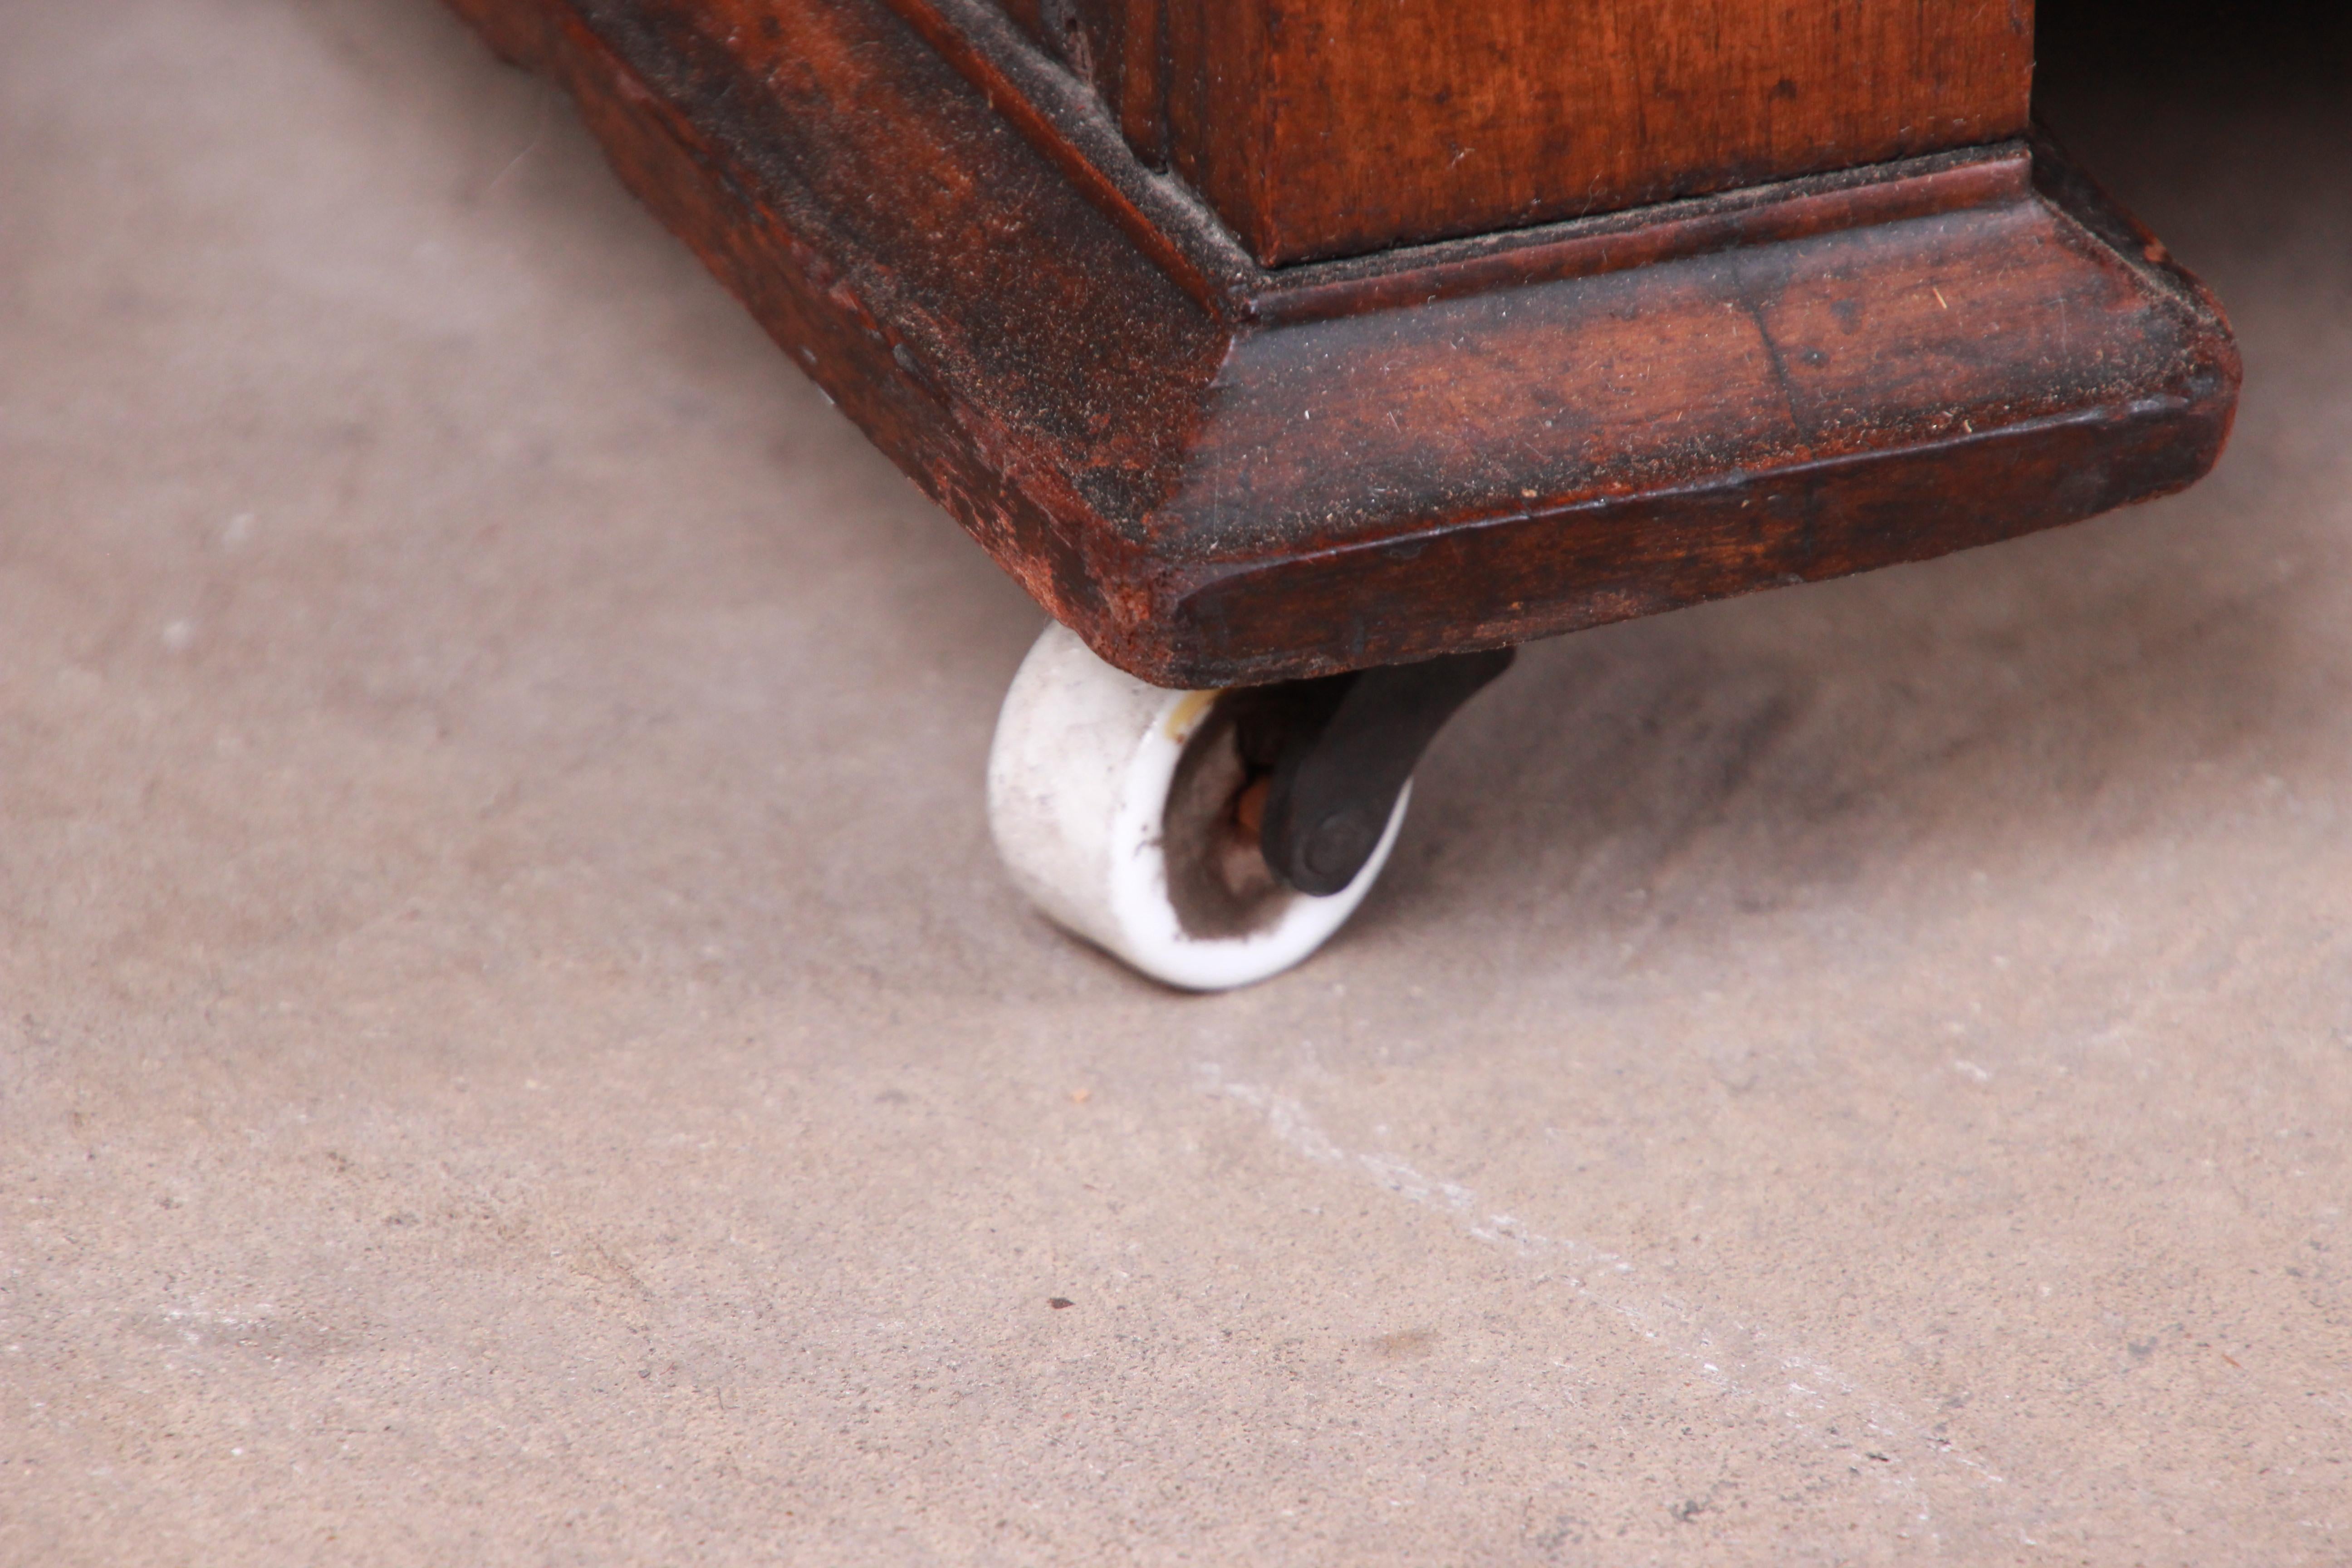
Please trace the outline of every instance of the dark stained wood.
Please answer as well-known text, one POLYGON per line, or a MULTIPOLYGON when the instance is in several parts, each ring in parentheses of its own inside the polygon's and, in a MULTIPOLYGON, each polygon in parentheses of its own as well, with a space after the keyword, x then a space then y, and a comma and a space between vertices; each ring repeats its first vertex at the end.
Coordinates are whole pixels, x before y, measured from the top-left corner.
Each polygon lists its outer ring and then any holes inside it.
POLYGON ((1131 148, 1151 167, 1160 168, 1167 164, 1166 80, 1169 69, 1166 6, 1163 0, 1094 0, 1095 4, 1117 7, 1119 23, 1117 36, 1119 67, 1108 89, 1122 131, 1131 148))
POLYGON ((1165 114, 1172 161, 1266 264, 1358 254, 1405 243, 1581 215, 2014 137, 2027 127, 2034 33, 2031 0, 1171 0, 1165 114))
POLYGON ((1268 272, 1248 291, 1252 320, 1267 322, 1300 321, 1404 307, 1483 291, 1622 270, 1695 256, 2014 201, 2030 188, 2033 161, 2019 143, 1758 188, 1706 201, 1684 203, 1418 249, 1413 265, 1400 268, 1385 258, 1268 272))
POLYGON ((2189 483, 2216 459, 2234 410, 2238 360, 2210 297, 2045 146, 2011 144, 1347 261, 1263 269, 1213 221, 1135 161, 1097 104, 1040 58, 1003 13, 936 0, 454 0, 501 49, 562 81, 630 184, 700 252, 799 363, 1043 604, 1111 661, 1164 685, 1253 683, 1510 643, 1717 597, 1924 557, 2070 521, 2189 483))
POLYGON ((1166 91, 1167 42, 1163 0, 994 0, 998 6, 1027 34, 1099 95, 1136 154, 1153 169, 1166 166, 1166 91))
POLYGON ((2059 206, 2030 188, 2011 201, 1250 335, 1238 342, 1221 376, 1222 416, 1202 432, 1187 484, 1201 537, 1217 540, 1216 517, 1244 514, 1257 563, 1232 566, 1210 551, 1169 622, 1202 652, 1274 637, 1339 649, 1347 664, 1399 661, 1430 650, 1423 624, 1444 625, 1452 647, 1497 646, 1773 584, 1830 577, 2033 531, 2188 483, 2217 459, 2235 396, 2237 363, 2206 301, 2148 258, 2153 243, 2094 205, 2059 206), (1412 498, 1385 537, 1355 510, 1376 494, 1412 498), (1410 604, 1409 618, 1368 609, 1410 604))
POLYGON ((1339 257, 2015 138, 2028 126, 2034 16, 2032 0, 994 0, 1034 39, 1099 95, 1137 155, 1156 168, 1173 162, 1264 264, 1339 257))

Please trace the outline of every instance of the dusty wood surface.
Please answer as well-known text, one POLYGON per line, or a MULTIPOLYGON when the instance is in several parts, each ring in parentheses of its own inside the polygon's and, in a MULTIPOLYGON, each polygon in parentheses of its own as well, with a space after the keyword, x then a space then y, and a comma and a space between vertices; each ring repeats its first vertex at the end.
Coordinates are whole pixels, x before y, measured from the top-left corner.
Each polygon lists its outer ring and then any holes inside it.
POLYGON ((1570 216, 2014 137, 2027 129, 2034 39, 2032 0, 1952 0, 1919 6, 1840 0, 1005 0, 1005 8, 1104 96, 1139 156, 1172 160, 1267 263, 1364 253, 1399 244, 1570 216))
POLYGON ((1170 685, 1255 682, 1518 641, 1784 583, 1836 576, 2058 524, 2190 482, 2215 459, 2235 401, 2236 355, 2210 297, 2044 149, 2017 144, 1329 266, 1260 270, 1209 217, 1125 155, 1118 133, 995 13, 920 0, 456 0, 500 48, 562 80, 631 185, 719 271, 798 361, 1036 597, 1115 663, 1170 685))

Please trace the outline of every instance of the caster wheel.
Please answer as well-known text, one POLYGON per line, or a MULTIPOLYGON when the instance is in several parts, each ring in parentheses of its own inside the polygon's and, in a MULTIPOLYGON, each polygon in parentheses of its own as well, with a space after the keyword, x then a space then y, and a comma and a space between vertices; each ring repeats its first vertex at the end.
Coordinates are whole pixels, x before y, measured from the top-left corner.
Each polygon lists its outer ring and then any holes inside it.
POLYGON ((1196 992, 1231 989, 1269 977, 1306 959, 1345 922, 1372 886, 1392 847, 1409 801, 1409 784, 1398 795, 1377 845, 1351 881, 1328 896, 1303 894, 1276 878, 1258 846, 1266 784, 1242 759, 1234 715, 1218 692, 1170 690, 1147 685, 1101 661, 1065 627, 1047 628, 1024 659, 1001 710, 989 763, 990 825, 1002 859, 1023 891, 1051 919, 1160 982, 1196 992))

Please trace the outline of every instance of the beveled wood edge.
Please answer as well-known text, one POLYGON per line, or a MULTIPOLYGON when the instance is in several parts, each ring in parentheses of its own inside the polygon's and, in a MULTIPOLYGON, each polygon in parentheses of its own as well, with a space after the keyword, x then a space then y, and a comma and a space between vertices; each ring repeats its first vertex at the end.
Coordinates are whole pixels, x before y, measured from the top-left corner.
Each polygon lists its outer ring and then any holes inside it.
POLYGON ((1247 685, 1511 646, 1776 588, 1822 582, 2002 542, 2184 490, 2212 469, 2229 438, 2236 389, 2233 358, 2200 395, 2155 395, 2117 406, 2079 408, 1993 427, 1749 471, 1729 470, 1696 482, 1465 518, 1418 533, 1361 541, 1310 554, 1200 568, 1160 582, 1155 616, 1175 629, 1166 668, 1190 684, 1192 671, 1214 669, 1220 685, 1247 685), (1545 594, 1545 584, 1522 578, 1520 596, 1497 596, 1492 577, 1420 616, 1365 615, 1361 602, 1379 594, 1382 575, 1411 575, 1429 600, 1432 555, 1507 552, 1510 532, 1560 531, 1594 523, 1629 528, 1676 515, 1694 534, 1729 521, 1728 511, 1837 486, 1874 489, 1867 506, 1883 510, 1937 495, 1957 479, 2000 522, 1959 540, 1924 530, 1858 563, 1792 542, 1729 570, 1685 545, 1691 567, 1671 588, 1658 582, 1591 581, 1570 592, 1545 594), (1280 603, 1279 616, 1299 646, 1276 657, 1236 653, 1231 640, 1200 636, 1249 616, 1252 603, 1280 603), (2088 450, 2127 459, 2128 473, 2095 489, 2069 488, 2088 450), (1315 581, 1347 581, 1352 604, 1314 593, 1315 581), (1318 624, 1316 611, 1340 611, 1318 624))
POLYGON ((2013 142, 1825 174, 1414 248, 1374 258, 1308 264, 1269 271, 1244 306, 1253 322, 1284 325, 1410 306, 1498 289, 1593 276, 1747 246, 1764 245, 2014 201, 2030 189, 2032 155, 2025 142, 2013 142))
POLYGON ((1135 155, 1100 98, 988 0, 881 0, 885 5, 982 93, 990 105, 1195 300, 1224 320, 1234 319, 1259 266, 1203 201, 1178 178, 1150 170, 1135 155))
MULTIPOLYGON (((1817 574, 1733 563, 1676 563, 1637 594, 1578 584, 1551 609, 1495 616, 1479 606, 1530 564, 1491 553, 1516 529, 1583 511, 1656 515, 1671 533, 1697 523, 1685 515, 1749 485, 1759 496, 1805 473, 1879 476, 1879 489, 1936 500, 1919 479, 1961 449, 1940 438, 1909 438, 1821 464, 1790 464, 1527 514, 1431 517, 1419 526, 1321 550, 1293 547, 1213 563, 1162 559, 1147 540, 1092 513, 1054 461, 1041 464, 1016 425, 988 432, 971 426, 976 410, 901 352, 897 329, 838 287, 836 269, 754 196, 760 179, 653 89, 562 0, 451 0, 504 52, 557 78, 575 95, 626 182, 695 247, 781 342, 828 342, 842 354, 820 377, 863 427, 1029 592, 1116 665, 1163 686, 1255 683, 1526 639, 1799 580, 1928 556, 2060 523, 2190 483, 2218 457, 2234 406, 2236 356, 2208 293, 2093 188, 2038 155, 2033 187, 2002 196, 2020 165, 2013 149, 1950 163, 1929 186, 1985 194, 1995 206, 2027 201, 2065 218, 2084 247, 2120 263, 2182 312, 2210 325, 2202 393, 2189 402, 2138 398, 1986 433, 1966 451, 2026 455, 2063 430, 2084 434, 2075 461, 2128 455, 2132 478, 2097 497, 2053 498, 1996 464, 1995 480, 2016 492, 2017 512, 1817 574), (1381 608, 1387 631, 1378 642, 1318 624, 1346 595, 1377 596, 1378 583, 1321 584, 1325 604, 1311 604, 1318 576, 1471 545, 1469 599, 1411 584, 1381 608), (1255 625, 1236 625, 1229 613, 1253 598, 1255 625)), ((1273 326, 1228 319, 1228 330, 1243 338, 1273 326)), ((1978 475, 1944 473, 1944 495, 1978 475)), ((1674 205, 1683 216, 1720 197, 1674 205)), ((1868 198, 1866 171, 1852 188, 1868 198)), ((1528 281, 1512 269, 1506 288, 1528 281)))
POLYGON ((2228 333, 2228 317, 2221 301, 2205 282, 2180 264, 2167 246, 2063 149, 2063 145, 2047 125, 2037 121, 2025 144, 2032 156, 2032 188, 2046 205, 2094 239, 2155 289, 2214 320, 2228 333))
MULTIPOLYGON (((1864 449, 1719 473, 1698 480, 1533 508, 1504 507, 1347 542, 1324 551, 1174 566, 1155 582, 1155 619, 1173 628, 1175 664, 1214 663, 1231 682, 1246 684, 1516 644, 1778 586, 1821 581, 2002 542, 2182 491, 2212 470, 2233 431, 2243 362, 2214 293, 2038 127, 2033 137, 1985 170, 1986 200, 1958 205, 2034 205, 2084 262, 2126 274, 2147 302, 2186 327, 2194 344, 2162 383, 2143 383, 2137 394, 2024 417, 1979 430, 1913 436, 1864 449), (1453 599, 1430 585, 1432 552, 1483 552, 1499 562, 1510 533, 1567 528, 1612 518, 1698 517, 1721 502, 1835 485, 1859 512, 1885 511, 1891 495, 1911 495, 1923 512, 1934 510, 1941 484, 1961 484, 1984 521, 1971 530, 1924 533, 1834 563, 1800 553, 1773 565, 1750 560, 1742 574, 1699 566, 1674 584, 1549 584, 1523 575, 1524 598, 1481 600, 1505 573, 1453 599), (1277 600, 1289 650, 1275 660, 1234 655, 1253 639, 1243 604, 1277 600), (1365 614, 1381 596, 1381 576, 1402 571, 1412 577, 1420 617, 1365 614), (1317 584, 1344 579, 1349 594, 1318 593, 1317 584), (1444 631, 1429 636, 1430 610, 1444 631)), ((1834 224, 1743 242, 1766 244, 1856 226, 1834 224)), ((1881 223, 1915 216, 1891 202, 1881 223)), ((1502 289, 1534 281, 1511 273, 1497 281, 1502 289)))
POLYGON ((1113 662, 1141 675, 1149 663, 1118 639, 1118 628, 1144 621, 1150 614, 1139 549, 1112 529, 1078 527, 1086 509, 1065 476, 1027 449, 1016 432, 976 432, 959 401, 905 352, 904 338, 843 278, 842 258, 824 255, 760 200, 761 176, 652 87, 566 0, 444 0, 500 58, 543 77, 569 96, 622 184, 688 247, 778 345, 930 500, 950 516, 1034 600, 1082 634, 1113 662), (728 213, 731 226, 716 230, 696 221, 698 200, 728 213))
POLYGON ((883 0, 1177 284, 1223 321, 1288 324, 1455 297, 1496 287, 1594 274, 1708 252, 2012 200, 2028 187, 2032 154, 2025 140, 2014 140, 1783 180, 1638 207, 1392 248, 1374 255, 1267 267, 1260 263, 1201 196, 1172 174, 1153 171, 1131 150, 1108 108, 1089 87, 988 0, 883 0))

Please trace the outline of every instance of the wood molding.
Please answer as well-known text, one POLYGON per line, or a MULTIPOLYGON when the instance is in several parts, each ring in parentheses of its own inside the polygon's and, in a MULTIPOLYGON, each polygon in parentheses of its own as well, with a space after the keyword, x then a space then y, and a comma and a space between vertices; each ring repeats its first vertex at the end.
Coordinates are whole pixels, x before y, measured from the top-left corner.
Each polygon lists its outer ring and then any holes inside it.
POLYGON ((1939 0, 1929 5, 1835 0, 997 0, 1036 42, 1099 94, 1140 158, 1181 172, 1266 264, 1356 255, 1411 243, 1559 219, 2012 138, 2028 128, 2034 34, 2033 0, 1939 0))
POLYGON ((2210 468, 2229 431, 2240 371, 2211 297, 2044 144, 2011 143, 1348 261, 1263 268, 1180 186, 1135 160, 1108 113, 999 14, 967 31, 942 0, 452 0, 500 50, 564 85, 628 184, 693 247, 846 412, 1049 610, 1118 666, 1167 686, 1252 683, 1507 644, 1786 583, 1831 577, 2024 533, 2185 486, 2210 468))

